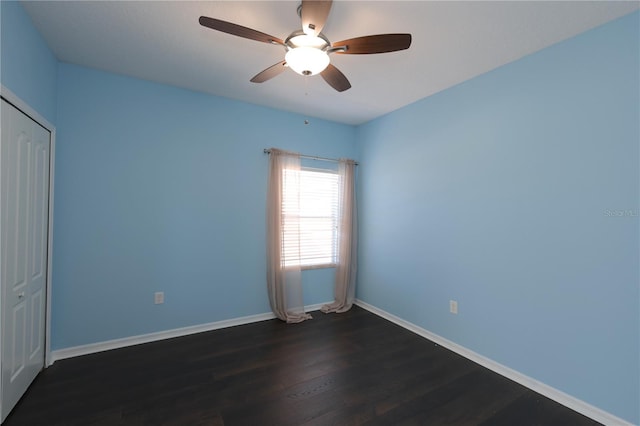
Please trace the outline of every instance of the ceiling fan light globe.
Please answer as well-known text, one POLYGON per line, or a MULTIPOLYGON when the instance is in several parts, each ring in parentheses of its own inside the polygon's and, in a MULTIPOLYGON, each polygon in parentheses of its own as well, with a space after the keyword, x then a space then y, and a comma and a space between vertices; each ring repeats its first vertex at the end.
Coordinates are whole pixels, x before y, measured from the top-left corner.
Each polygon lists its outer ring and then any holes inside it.
POLYGON ((328 54, 324 51, 313 47, 301 46, 289 50, 285 56, 285 60, 288 66, 297 73, 303 75, 315 75, 326 69, 330 62, 328 54))

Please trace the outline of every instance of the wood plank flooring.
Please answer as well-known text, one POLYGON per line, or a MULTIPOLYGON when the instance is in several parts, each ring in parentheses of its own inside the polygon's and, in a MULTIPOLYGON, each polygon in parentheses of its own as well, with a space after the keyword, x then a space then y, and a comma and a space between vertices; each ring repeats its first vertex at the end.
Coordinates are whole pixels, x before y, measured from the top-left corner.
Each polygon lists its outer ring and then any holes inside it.
POLYGON ((300 324, 286 324, 278 320, 271 320, 59 361, 41 373, 6 421, 5 426, 28 425, 227 425, 494 425, 498 426, 551 425, 593 425, 597 423, 361 308, 355 307, 345 314, 313 313, 314 319, 300 324))

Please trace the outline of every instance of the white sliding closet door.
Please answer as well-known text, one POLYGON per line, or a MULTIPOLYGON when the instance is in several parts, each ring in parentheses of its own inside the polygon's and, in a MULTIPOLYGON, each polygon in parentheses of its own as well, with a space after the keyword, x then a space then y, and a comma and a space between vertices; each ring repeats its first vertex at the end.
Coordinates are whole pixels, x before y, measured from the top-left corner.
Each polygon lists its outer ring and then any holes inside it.
POLYGON ((49 170, 50 133, 12 105, 2 100, 1 112, 0 173, 1 210, 0 215, 1 267, 1 301, 0 306, 2 318, 1 355, 1 412, 3 421, 31 383, 44 366, 45 348, 45 322, 48 245, 49 170))

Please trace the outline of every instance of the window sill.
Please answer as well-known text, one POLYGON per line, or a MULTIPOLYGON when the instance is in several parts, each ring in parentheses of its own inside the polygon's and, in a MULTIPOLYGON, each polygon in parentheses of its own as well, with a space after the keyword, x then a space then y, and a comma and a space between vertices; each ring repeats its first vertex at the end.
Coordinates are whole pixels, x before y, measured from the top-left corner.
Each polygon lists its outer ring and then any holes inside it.
POLYGON ((306 270, 323 269, 334 268, 338 265, 334 264, 322 264, 320 265, 313 265, 301 266, 301 270, 306 270))

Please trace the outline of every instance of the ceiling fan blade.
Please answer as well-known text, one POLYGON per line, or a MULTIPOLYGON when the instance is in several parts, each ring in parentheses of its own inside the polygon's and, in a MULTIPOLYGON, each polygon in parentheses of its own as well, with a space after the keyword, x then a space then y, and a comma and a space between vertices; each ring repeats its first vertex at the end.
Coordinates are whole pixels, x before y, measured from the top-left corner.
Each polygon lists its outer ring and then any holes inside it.
POLYGON ((253 77, 250 81, 254 83, 261 83, 266 81, 278 75, 283 72, 286 68, 286 61, 281 61, 262 71, 253 77))
POLYGON ((337 49, 334 53, 343 54, 372 54, 392 52, 410 48, 412 38, 411 34, 381 34, 377 35, 366 36, 345 40, 332 44, 332 49, 337 49), (346 47, 344 51, 339 48, 346 47))
POLYGON ((253 40, 271 44, 277 44, 284 45, 283 40, 265 33, 232 23, 204 16, 199 17, 199 23, 203 26, 233 35, 253 40))
POLYGON ((350 88, 351 88, 351 84, 342 72, 337 68, 330 63, 325 70, 320 73, 324 80, 338 92, 342 92, 350 88))
POLYGON ((332 0, 302 0, 301 11, 302 29, 306 34, 316 36, 320 33, 324 26, 328 17, 332 4, 332 0))

